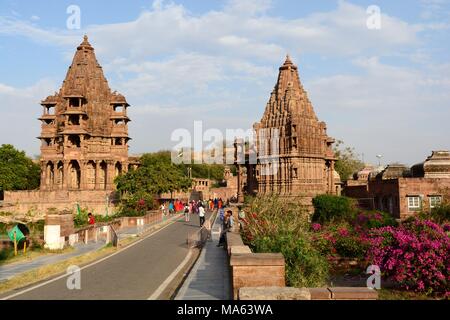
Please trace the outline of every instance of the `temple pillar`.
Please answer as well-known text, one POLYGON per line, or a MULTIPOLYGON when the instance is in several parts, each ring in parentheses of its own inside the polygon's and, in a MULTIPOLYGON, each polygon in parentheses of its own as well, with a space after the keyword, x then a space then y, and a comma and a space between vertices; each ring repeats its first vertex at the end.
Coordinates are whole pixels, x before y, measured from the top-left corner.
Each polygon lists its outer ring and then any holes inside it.
POLYGON ((106 161, 107 165, 107 169, 106 182, 106 190, 108 190, 113 189, 114 185, 115 167, 114 163, 112 160, 108 160, 106 161))
POLYGON ((47 190, 47 182, 46 184, 47 179, 47 175, 46 164, 43 162, 41 162, 41 183, 40 185, 42 190, 47 190))
POLYGON ((66 160, 63 163, 63 173, 62 182, 63 190, 68 190, 69 174, 69 167, 70 161, 66 160))
POLYGON ((94 189, 96 190, 100 190, 101 189, 100 182, 100 161, 98 160, 96 161, 95 162, 95 185, 94 189))
POLYGON ((79 161, 80 169, 80 180, 79 182, 80 188, 78 189, 83 190, 87 189, 87 187, 86 182, 87 184, 86 169, 87 161, 79 161))

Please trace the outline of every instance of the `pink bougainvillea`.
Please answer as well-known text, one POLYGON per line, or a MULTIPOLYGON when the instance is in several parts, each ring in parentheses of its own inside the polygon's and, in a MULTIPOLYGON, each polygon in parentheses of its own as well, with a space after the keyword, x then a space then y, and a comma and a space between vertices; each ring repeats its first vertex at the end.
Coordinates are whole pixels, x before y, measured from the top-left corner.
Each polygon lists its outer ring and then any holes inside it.
POLYGON ((367 236, 371 244, 367 258, 374 264, 379 266, 383 274, 389 277, 405 289, 428 293, 439 292, 444 294, 448 294, 450 283, 450 239, 442 227, 431 221, 418 219, 407 223, 399 227, 393 227, 389 226, 371 230, 367 236))

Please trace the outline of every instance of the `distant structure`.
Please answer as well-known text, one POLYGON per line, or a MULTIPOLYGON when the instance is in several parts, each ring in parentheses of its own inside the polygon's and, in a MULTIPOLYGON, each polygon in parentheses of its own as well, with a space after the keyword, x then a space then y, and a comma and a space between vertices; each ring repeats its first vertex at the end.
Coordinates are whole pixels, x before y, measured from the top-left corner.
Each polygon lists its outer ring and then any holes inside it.
POLYGON ((32 209, 40 210, 51 208, 73 208, 76 202, 95 209, 101 213, 114 199, 114 178, 129 169, 138 165, 137 158, 128 157, 128 142, 129 142, 127 109, 129 105, 123 95, 111 91, 102 69, 97 61, 94 50, 85 35, 84 40, 78 47, 61 88, 58 92, 42 101, 43 113, 39 119, 41 123, 41 155, 40 159, 41 173, 40 191, 5 192, 5 202, 18 205, 19 210, 32 209))
POLYGON ((353 180, 349 180, 344 187, 343 193, 347 196, 352 197, 357 199, 361 207, 368 209, 380 210, 391 213, 394 217, 402 219, 406 218, 420 211, 429 211, 444 201, 446 197, 450 196, 450 151, 433 151, 431 155, 423 162, 415 165, 410 168, 401 164, 391 164, 381 169, 374 169, 370 172, 368 172, 370 168, 366 168, 355 175, 353 180))
POLYGON ((265 195, 272 194, 289 197, 301 197, 309 206, 313 197, 319 194, 340 194, 340 178, 333 168, 336 160, 331 146, 335 140, 327 135, 325 123, 318 120, 311 103, 300 81, 298 70, 288 55, 285 62, 279 69, 278 80, 267 104, 261 121, 254 125, 258 140, 256 144, 257 164, 253 165, 247 162, 243 165, 239 165, 239 185, 243 191, 238 195, 241 201, 244 193, 265 195))

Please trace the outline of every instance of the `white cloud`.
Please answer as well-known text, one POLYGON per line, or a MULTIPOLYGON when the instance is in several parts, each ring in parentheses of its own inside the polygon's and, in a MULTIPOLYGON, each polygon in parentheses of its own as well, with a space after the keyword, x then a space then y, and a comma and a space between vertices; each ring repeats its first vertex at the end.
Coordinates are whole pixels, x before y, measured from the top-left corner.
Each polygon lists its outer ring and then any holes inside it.
POLYGON ((450 149, 448 138, 450 132, 446 122, 449 116, 450 104, 450 86, 449 65, 433 65, 423 70, 419 70, 409 67, 395 67, 381 63, 377 57, 355 59, 354 64, 362 71, 356 75, 342 74, 316 79, 308 84, 310 96, 320 117, 326 121, 330 132, 345 140, 348 144, 356 147, 360 151, 365 152, 366 156, 372 155, 374 160, 375 155, 382 151, 386 154, 385 160, 389 162, 400 161, 412 163, 423 160, 432 150, 443 149, 450 149))
MULTIPOLYGON (((366 8, 342 0, 334 10, 314 13, 294 19, 270 16, 272 1, 234 0, 226 3, 222 9, 197 15, 190 12, 183 6, 163 1, 154 1, 151 9, 143 10, 135 20, 120 23, 88 26, 78 33, 40 28, 34 24, 20 20, 0 17, 0 34, 20 35, 41 43, 62 47, 68 60, 72 57, 74 49, 80 42, 83 32, 88 34, 113 88, 125 94, 130 104, 132 147, 140 152, 167 147, 171 130, 203 118, 209 126, 248 127, 260 117, 277 76, 276 66, 280 64, 288 51, 295 59, 306 54, 352 62, 356 70, 323 76, 304 83, 319 117, 326 122, 331 133, 366 152, 375 154, 383 148, 389 149, 392 160, 408 158, 420 159, 430 152, 430 145, 445 145, 444 138, 450 134, 445 127, 434 126, 430 132, 430 120, 440 124, 448 113, 450 66, 443 64, 433 66, 429 47, 424 47, 421 32, 448 29, 448 21, 431 20, 421 24, 412 24, 382 12, 382 30, 368 30, 366 26, 366 8), (386 57, 402 57, 409 62, 419 63, 423 68, 393 66, 381 62, 386 57), (148 137, 150 128, 158 137, 151 146, 148 137), (419 142, 408 150, 409 139, 419 142), (373 136, 380 137, 380 143, 373 136)), ((30 88, 16 89, 6 85, 6 79, 0 79, 0 98, 6 97, 9 105, 22 105, 17 110, 31 127, 38 128, 25 107, 31 105, 38 110, 37 102, 53 91, 43 87, 36 93, 37 85, 30 88)), ((441 4, 445 0, 423 1, 431 7, 441 4)), ((29 136, 22 141, 29 141, 29 136)))
POLYGON ((21 150, 25 150, 32 156, 39 153, 39 143, 36 138, 40 133, 40 126, 37 119, 42 113, 42 107, 38 104, 47 96, 52 94, 57 89, 57 85, 53 81, 46 79, 42 79, 33 85, 25 88, 16 88, 0 83, 0 101, 2 101, 0 108, 1 117, 0 118, 0 144, 8 143, 12 143, 21 150))

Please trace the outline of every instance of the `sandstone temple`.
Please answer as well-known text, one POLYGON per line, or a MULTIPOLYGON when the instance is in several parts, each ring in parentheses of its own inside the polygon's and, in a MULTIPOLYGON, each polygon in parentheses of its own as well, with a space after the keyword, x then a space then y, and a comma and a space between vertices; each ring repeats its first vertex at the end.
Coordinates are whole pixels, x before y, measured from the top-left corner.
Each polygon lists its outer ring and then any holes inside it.
POLYGON ((241 200, 243 193, 264 195, 273 194, 290 197, 299 197, 304 200, 306 204, 310 204, 313 197, 319 194, 340 194, 340 177, 334 169, 336 159, 332 149, 333 139, 327 135, 325 123, 318 120, 311 103, 300 81, 298 67, 294 65, 288 55, 285 62, 279 69, 278 80, 267 104, 261 121, 255 124, 256 139, 255 148, 257 163, 253 165, 247 160, 245 165, 239 165, 240 189, 245 190, 239 193, 241 200))
POLYGON ((84 41, 78 46, 61 88, 58 92, 42 101, 43 113, 39 119, 41 123, 41 133, 39 137, 41 144, 41 178, 40 189, 36 191, 5 192, 5 205, 10 205, 9 211, 45 210, 50 208, 63 209, 72 209, 77 204, 101 213, 111 206, 114 199, 114 178, 131 167, 137 166, 137 159, 128 157, 128 145, 129 141, 127 109, 129 105, 123 95, 111 91, 102 69, 97 60, 94 51, 86 35, 84 41))

